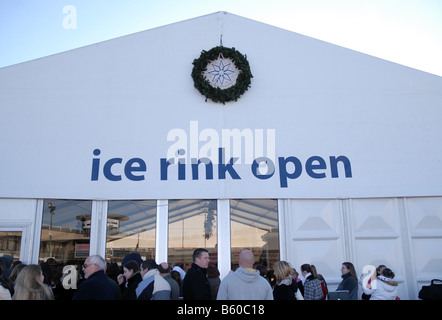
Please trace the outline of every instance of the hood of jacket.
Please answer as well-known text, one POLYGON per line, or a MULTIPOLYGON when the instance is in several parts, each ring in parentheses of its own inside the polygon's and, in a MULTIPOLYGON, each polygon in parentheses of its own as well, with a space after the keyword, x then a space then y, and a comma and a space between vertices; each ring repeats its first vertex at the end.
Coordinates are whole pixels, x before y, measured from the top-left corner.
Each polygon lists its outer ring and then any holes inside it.
POLYGON ((248 283, 256 281, 257 276, 258 277, 261 277, 258 270, 252 269, 247 269, 242 267, 238 267, 235 273, 241 280, 248 283))
POLYGON ((384 276, 380 276, 382 275, 378 276, 378 279, 381 280, 382 283, 386 284, 385 288, 383 288, 387 291, 392 291, 398 286, 398 282, 384 276))
POLYGON ((144 280, 148 278, 153 275, 159 275, 159 273, 158 269, 151 269, 143 275, 142 278, 144 280))
POLYGON ((290 275, 288 276, 280 281, 280 282, 275 285, 284 285, 288 286, 292 285, 294 279, 293 279, 292 275, 290 275))

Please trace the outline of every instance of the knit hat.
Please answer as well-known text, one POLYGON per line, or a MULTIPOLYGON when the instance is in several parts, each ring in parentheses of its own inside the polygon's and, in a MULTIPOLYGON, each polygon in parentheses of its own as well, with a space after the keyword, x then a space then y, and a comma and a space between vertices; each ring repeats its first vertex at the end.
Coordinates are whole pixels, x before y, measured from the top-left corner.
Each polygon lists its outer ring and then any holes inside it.
POLYGON ((142 262, 143 261, 140 255, 141 254, 134 252, 136 253, 131 253, 126 256, 123 261, 123 266, 127 264, 126 263, 132 260, 136 261, 140 266, 142 262))

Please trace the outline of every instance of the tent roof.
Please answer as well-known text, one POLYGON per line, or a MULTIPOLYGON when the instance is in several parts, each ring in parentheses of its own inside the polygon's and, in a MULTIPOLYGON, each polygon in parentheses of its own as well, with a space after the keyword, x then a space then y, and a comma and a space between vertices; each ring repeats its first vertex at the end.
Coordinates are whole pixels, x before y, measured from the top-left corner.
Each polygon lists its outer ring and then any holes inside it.
POLYGON ((125 199, 310 198, 331 198, 441 195, 442 166, 430 164, 428 159, 441 159, 440 151, 434 147, 440 145, 442 109, 442 78, 325 42, 225 12, 219 12, 106 41, 20 64, 0 69, 0 136, 8 138, 0 140, 0 174, 3 182, 0 186, 0 198, 125 199), (272 129, 275 134, 275 173, 270 179, 258 179, 251 174, 250 163, 234 165, 241 179, 219 178, 215 167, 215 178, 194 180, 188 168, 185 184, 178 179, 176 166, 169 168, 167 181, 160 180, 160 159, 166 157, 170 148, 176 146, 173 135, 177 130, 186 134, 186 156, 200 158, 199 153, 206 144, 202 133, 214 133, 213 140, 221 139, 225 129, 251 130, 256 143, 261 131, 265 135, 272 129), (195 88, 191 74, 194 60, 203 52, 221 44, 226 47, 234 47, 247 56, 253 76, 250 88, 236 101, 224 105, 206 100, 195 88), (100 169, 98 181, 91 181, 92 159, 101 160, 100 165, 113 158, 122 158, 125 162, 115 171, 123 176, 120 182, 108 181, 100 169), (280 182, 279 158, 297 157, 303 165, 302 176, 290 180, 286 188, 280 182), (133 158, 143 159, 148 166, 142 183, 124 178, 124 163, 133 158), (347 156, 352 165, 353 176, 336 179, 331 175, 329 157, 347 156), (325 178, 318 179, 309 176, 304 164, 314 155, 326 161, 325 178), (196 144, 190 126, 197 122, 196 144), (93 151, 97 149, 101 150, 98 158, 93 151))

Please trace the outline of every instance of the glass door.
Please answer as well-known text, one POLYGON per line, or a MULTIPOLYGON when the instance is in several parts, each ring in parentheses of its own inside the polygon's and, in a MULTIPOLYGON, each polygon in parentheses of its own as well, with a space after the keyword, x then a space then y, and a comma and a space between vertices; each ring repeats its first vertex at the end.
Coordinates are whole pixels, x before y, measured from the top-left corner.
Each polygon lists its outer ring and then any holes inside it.
POLYGON ((0 257, 3 261, 5 268, 3 272, 3 276, 8 277, 12 270, 14 266, 14 262, 20 260, 20 252, 22 237, 22 231, 0 231, 0 257))

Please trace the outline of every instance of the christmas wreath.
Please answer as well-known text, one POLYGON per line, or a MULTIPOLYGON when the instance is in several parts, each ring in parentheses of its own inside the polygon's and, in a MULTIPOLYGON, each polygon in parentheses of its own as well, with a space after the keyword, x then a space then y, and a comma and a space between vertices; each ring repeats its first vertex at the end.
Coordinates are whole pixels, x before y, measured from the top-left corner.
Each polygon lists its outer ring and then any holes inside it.
POLYGON ((252 75, 248 61, 246 56, 241 53, 234 48, 227 48, 222 46, 218 46, 207 51, 203 50, 199 58, 193 61, 193 65, 192 76, 195 88, 208 99, 210 99, 215 102, 220 102, 224 104, 229 101, 236 101, 250 87, 252 75))

